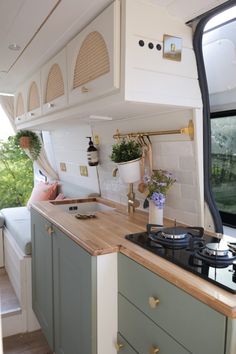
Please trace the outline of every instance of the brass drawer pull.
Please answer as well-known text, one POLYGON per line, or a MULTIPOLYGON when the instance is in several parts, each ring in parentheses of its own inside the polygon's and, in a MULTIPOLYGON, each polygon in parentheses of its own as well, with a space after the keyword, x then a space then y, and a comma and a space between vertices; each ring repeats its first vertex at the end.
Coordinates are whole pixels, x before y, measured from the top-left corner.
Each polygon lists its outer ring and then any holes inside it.
POLYGON ((81 92, 84 93, 90 92, 89 91, 89 89, 87 87, 83 86, 81 88, 81 92))
POLYGON ((157 347, 152 346, 151 348, 150 346, 149 353, 151 354, 155 354, 160 352, 160 349, 157 347))
POLYGON ((120 343, 116 343, 115 346, 115 347, 118 353, 120 351, 124 348, 124 344, 120 343))
POLYGON ((157 298, 151 296, 150 298, 149 296, 149 304, 151 308, 156 308, 157 306, 160 302, 161 301, 157 298))
POLYGON ((45 227, 45 228, 47 232, 50 236, 54 233, 53 227, 50 226, 46 224, 45 227))

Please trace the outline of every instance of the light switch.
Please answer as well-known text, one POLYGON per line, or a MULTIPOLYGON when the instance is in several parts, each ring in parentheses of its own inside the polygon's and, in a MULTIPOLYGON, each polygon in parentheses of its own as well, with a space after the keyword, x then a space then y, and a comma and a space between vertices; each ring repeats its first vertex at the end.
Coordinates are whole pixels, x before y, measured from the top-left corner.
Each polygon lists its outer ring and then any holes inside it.
POLYGON ((88 177, 88 171, 87 166, 85 166, 81 165, 80 167, 79 165, 80 171, 80 175, 83 176, 88 177))

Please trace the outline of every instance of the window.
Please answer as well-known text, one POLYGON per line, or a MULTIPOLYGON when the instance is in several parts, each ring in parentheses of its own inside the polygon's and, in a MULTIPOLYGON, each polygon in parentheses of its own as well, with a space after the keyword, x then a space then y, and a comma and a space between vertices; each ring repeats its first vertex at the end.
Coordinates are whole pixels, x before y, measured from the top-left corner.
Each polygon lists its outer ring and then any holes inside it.
POLYGON ((199 83, 201 88, 203 103, 203 126, 204 148, 204 182, 205 200, 209 207, 215 226, 217 232, 223 232, 222 223, 236 228, 236 72, 235 68, 236 60, 236 10, 235 1, 230 0, 195 21, 198 22, 194 37, 194 47, 197 61, 199 77, 199 83))
POLYGON ((220 212, 223 224, 236 227, 236 111, 211 113, 211 155, 212 169, 211 178, 213 194, 215 198, 217 206, 220 212))

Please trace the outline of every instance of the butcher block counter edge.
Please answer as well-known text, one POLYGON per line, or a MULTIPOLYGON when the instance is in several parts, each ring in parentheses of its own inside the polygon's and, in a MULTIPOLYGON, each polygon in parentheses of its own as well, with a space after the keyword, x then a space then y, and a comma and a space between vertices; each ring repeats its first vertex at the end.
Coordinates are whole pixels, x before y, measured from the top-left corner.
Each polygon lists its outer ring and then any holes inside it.
MULTIPOLYGON (((125 206, 99 197, 94 198, 70 199, 67 203, 78 202, 96 201, 114 208, 114 210, 106 212, 97 212, 97 218, 86 220, 77 220, 74 215, 69 214, 56 207, 56 204, 65 203, 65 201, 54 203, 48 202, 37 202, 31 206, 59 229, 66 234, 75 242, 86 250, 90 254, 94 256, 104 255, 109 253, 120 252, 143 266, 209 306, 224 315, 232 319, 236 318, 236 295, 232 294, 217 286, 208 282, 193 274, 142 248, 132 243, 125 239, 125 235, 145 230, 147 222, 148 214, 138 210, 134 214, 128 215, 125 206)), ((173 225, 173 221, 165 220, 165 226, 173 225)))

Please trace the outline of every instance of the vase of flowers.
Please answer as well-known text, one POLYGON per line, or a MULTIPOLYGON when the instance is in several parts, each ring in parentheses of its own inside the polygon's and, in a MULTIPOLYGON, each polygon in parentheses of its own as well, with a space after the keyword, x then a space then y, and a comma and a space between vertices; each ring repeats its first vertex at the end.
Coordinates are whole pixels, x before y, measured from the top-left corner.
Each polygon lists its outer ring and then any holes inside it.
POLYGON ((149 205, 149 224, 163 225, 163 211, 166 199, 167 192, 170 188, 176 181, 170 172, 159 169, 160 170, 154 170, 152 176, 144 176, 145 191, 147 196, 144 202, 144 208, 147 208, 149 205))

